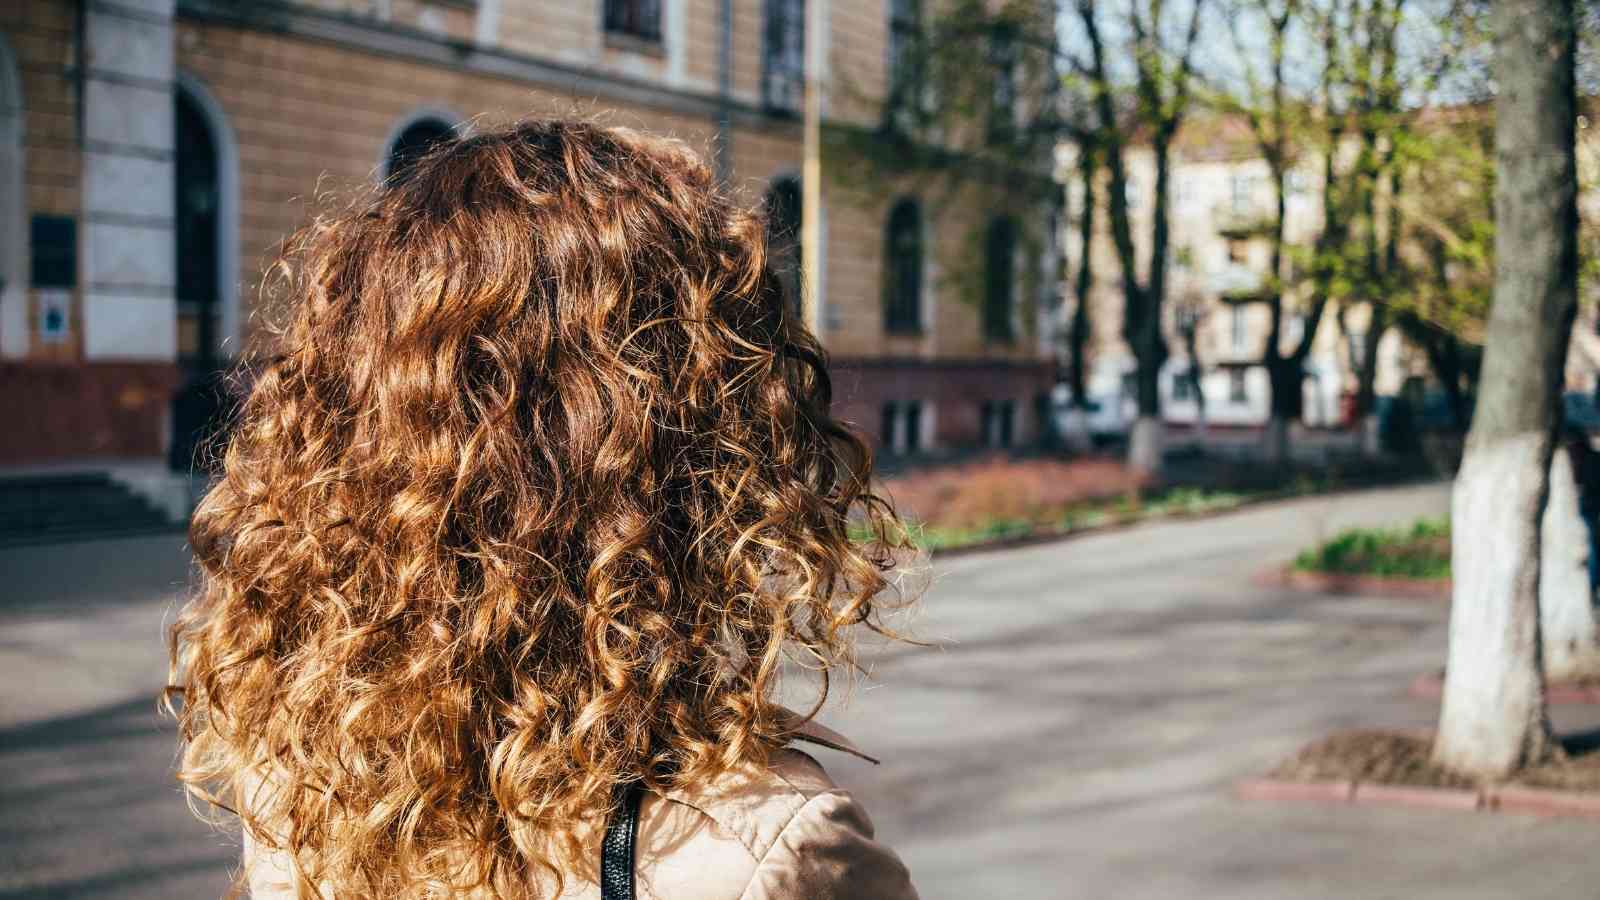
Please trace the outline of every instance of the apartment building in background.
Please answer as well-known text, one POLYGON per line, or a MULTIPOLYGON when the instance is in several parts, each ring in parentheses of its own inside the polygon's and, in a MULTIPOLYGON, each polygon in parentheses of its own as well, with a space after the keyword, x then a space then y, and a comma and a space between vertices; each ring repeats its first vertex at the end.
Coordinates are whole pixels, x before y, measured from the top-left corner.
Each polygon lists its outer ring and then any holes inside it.
MULTIPOLYGON (((801 190, 803 65, 808 40, 824 41, 824 118, 829 127, 873 129, 884 119, 879 104, 901 46, 929 15, 916 0, 828 2, 821 34, 807 34, 804 0, 17 0, 0 6, 0 280, 0 463, 15 471, 97 468, 127 472, 186 467, 184 437, 195 425, 189 387, 227 366, 261 333, 258 285, 278 246, 317 206, 319 198, 387 178, 439 138, 529 116, 582 116, 679 137, 706 154, 738 198, 771 211, 781 252, 795 255, 801 190)), ((831 356, 839 411, 892 452, 923 452, 1030 441, 1054 375, 1050 345, 1030 321, 996 329, 1023 317, 1021 241, 977 202, 935 215, 914 189, 888 181, 871 191, 837 186, 826 173, 852 161, 823 158, 821 278, 816 328, 831 356), (981 305, 951 301, 941 267, 969 243, 972 228, 986 228, 990 294, 981 305)))
MULTIPOLYGON (((1262 300, 1271 263, 1271 241, 1261 233, 1275 214, 1276 197, 1271 174, 1245 121, 1223 116, 1193 116, 1171 152, 1169 287, 1163 314, 1170 354, 1160 378, 1163 417, 1170 425, 1189 426, 1201 420, 1201 404, 1190 377, 1191 366, 1199 366, 1206 425, 1256 428, 1270 417, 1270 381, 1262 360, 1270 332, 1270 309, 1262 300), (1184 332, 1193 328, 1194 359, 1184 332)), ((1366 304, 1351 304, 1341 317, 1330 303, 1313 339, 1303 386, 1303 427, 1347 426, 1372 311, 1366 304)), ((1094 285, 1090 297, 1091 336, 1087 348, 1089 393, 1103 403, 1132 403, 1131 375, 1136 363, 1121 335, 1123 311, 1119 263, 1103 212, 1108 186, 1096 188, 1101 208, 1091 246, 1094 285)), ((1293 163, 1285 185, 1285 232, 1289 244, 1309 249, 1322 226, 1322 157, 1306 153, 1293 163)), ((1374 387, 1379 397, 1398 395, 1409 384, 1429 390, 1435 379, 1422 350, 1408 343, 1398 329, 1389 328, 1377 344, 1374 387)), ((1567 357, 1567 391, 1600 394, 1600 304, 1593 295, 1583 298, 1567 357)), ((1083 190, 1076 182, 1075 149, 1064 144, 1057 153, 1057 172, 1065 191, 1066 302, 1060 312, 1062 323, 1073 313, 1072 280, 1080 264, 1080 239, 1073 226, 1081 209, 1083 190)), ((1154 160, 1148 148, 1135 146, 1128 151, 1130 213, 1142 266, 1148 265, 1149 220, 1153 212, 1154 160)), ((1285 295, 1281 342, 1285 351, 1299 342, 1307 326, 1308 288, 1303 279, 1285 295)), ((1600 171, 1600 141, 1585 119, 1579 122, 1580 183, 1593 186, 1600 171)), ((1600 192, 1590 189, 1580 196, 1586 218, 1600 211, 1600 192)), ((1462 115, 1461 110, 1445 110, 1439 118, 1462 115)), ((1296 263, 1285 259, 1287 277, 1296 263)))

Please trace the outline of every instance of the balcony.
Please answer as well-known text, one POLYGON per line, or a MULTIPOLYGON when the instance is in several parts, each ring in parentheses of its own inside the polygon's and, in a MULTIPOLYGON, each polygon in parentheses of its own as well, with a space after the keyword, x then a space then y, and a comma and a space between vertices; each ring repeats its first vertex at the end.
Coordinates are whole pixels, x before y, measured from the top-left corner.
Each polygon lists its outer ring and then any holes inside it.
POLYGON ((1230 261, 1225 264, 1210 276, 1208 286, 1212 292, 1225 302, 1248 302, 1262 299, 1266 292, 1267 286, 1265 274, 1248 264, 1230 261))
POLYGON ((1257 237, 1265 237, 1271 235, 1274 225, 1274 214, 1272 210, 1260 205, 1251 204, 1241 208, 1232 204, 1223 204, 1213 208, 1212 221, 1218 235, 1229 240, 1244 240, 1257 237))

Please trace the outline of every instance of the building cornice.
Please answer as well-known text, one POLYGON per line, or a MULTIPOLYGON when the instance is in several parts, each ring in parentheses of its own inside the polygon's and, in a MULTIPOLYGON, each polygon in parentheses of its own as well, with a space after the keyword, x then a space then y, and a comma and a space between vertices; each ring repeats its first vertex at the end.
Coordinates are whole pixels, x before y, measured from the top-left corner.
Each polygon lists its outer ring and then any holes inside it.
POLYGON ((771 114, 759 106, 734 98, 722 98, 716 94, 666 86, 659 82, 515 52, 496 46, 487 46, 385 22, 329 11, 311 9, 280 0, 178 0, 176 14, 179 20, 267 32, 335 45, 353 50, 538 86, 576 96, 592 96, 684 114, 715 119, 725 104, 735 125, 799 131, 797 119, 771 114))

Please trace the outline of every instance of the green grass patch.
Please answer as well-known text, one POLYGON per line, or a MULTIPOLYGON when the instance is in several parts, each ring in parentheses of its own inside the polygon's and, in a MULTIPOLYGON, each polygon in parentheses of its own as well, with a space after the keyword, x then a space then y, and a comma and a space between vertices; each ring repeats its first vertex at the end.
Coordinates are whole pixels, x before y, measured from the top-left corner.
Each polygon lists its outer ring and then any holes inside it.
POLYGON ((1344 531, 1320 545, 1302 552, 1293 562, 1296 570, 1324 573, 1422 579, 1441 579, 1450 577, 1450 528, 1448 518, 1422 518, 1408 528, 1375 529, 1357 528, 1344 531))

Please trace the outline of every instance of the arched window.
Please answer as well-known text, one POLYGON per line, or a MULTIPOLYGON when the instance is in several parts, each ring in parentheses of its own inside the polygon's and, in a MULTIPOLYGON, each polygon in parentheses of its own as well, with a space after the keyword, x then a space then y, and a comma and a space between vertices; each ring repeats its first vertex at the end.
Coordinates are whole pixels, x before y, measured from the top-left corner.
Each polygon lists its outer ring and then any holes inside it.
POLYGON ((802 221, 802 201, 800 180, 792 176, 783 176, 773 181, 766 194, 764 202, 767 218, 766 226, 770 264, 782 284, 786 300, 795 315, 802 315, 800 234, 802 221))
POLYGON ((456 137, 456 129, 449 123, 437 117, 422 117, 411 122, 392 141, 387 157, 385 169, 385 181, 392 185, 403 183, 409 176, 416 163, 439 145, 456 137))
POLYGON ((989 225, 986 238, 985 269, 985 293, 983 309, 983 328, 985 337, 992 340, 1009 341, 1014 339, 1013 312, 1015 288, 1015 260, 1016 226, 1014 221, 1007 217, 996 217, 989 225))
POLYGON ((923 274, 922 225, 919 206, 915 200, 908 198, 897 203, 890 212, 886 227, 884 267, 885 331, 892 333, 917 333, 922 327, 921 297, 923 274))

